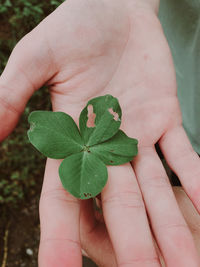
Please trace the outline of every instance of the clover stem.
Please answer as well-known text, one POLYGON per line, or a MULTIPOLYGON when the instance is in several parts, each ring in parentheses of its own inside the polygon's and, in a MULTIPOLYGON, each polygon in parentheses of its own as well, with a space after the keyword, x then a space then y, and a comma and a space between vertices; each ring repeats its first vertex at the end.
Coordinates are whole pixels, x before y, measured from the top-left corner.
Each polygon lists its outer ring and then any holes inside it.
POLYGON ((83 151, 86 152, 90 152, 90 147, 85 145, 83 147, 83 151))

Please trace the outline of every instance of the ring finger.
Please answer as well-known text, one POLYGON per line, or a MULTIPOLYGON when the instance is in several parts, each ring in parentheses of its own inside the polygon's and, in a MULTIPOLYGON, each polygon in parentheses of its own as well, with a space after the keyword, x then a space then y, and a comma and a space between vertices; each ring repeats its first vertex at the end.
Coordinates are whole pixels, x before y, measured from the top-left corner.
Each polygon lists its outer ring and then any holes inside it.
POLYGON ((144 199, 154 234, 167 266, 191 266, 199 266, 197 253, 195 248, 193 239, 188 227, 180 211, 164 168, 156 152, 154 147, 140 147, 138 155, 134 161, 134 168, 144 199))

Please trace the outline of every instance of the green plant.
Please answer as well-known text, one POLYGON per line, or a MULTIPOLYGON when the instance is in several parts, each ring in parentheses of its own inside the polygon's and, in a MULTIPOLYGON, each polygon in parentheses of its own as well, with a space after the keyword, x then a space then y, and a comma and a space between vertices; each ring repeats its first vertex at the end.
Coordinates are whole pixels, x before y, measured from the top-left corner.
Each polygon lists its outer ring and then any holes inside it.
POLYGON ((33 0, 28 1, 26 0, 0 0, 0 14, 1 18, 0 31, 0 51, 1 49, 0 58, 0 72, 2 72, 7 62, 9 56, 13 48, 16 44, 23 36, 29 32, 48 15, 65 0, 49 0, 45 1, 33 0))
POLYGON ((36 111, 31 113, 29 117, 29 121, 31 125, 28 135, 30 142, 42 153, 48 157, 56 159, 64 159, 61 164, 59 169, 59 173, 63 186, 67 190, 77 198, 86 199, 94 197, 100 193, 107 181, 107 170, 106 165, 118 165, 130 162, 137 153, 137 140, 129 137, 121 130, 119 130, 122 112, 118 100, 110 95, 105 95, 90 100, 82 111, 79 118, 79 130, 76 124, 70 116, 62 112, 54 112, 36 111))
MULTIPOLYGON (((47 90, 38 90, 31 99, 14 132, 5 140, 0 145, 0 205, 12 206, 14 204, 21 206, 23 201, 27 201, 29 199, 38 198, 41 190, 42 179, 45 159, 41 154, 36 151, 33 152, 26 134, 27 128, 27 115, 33 110, 38 109, 46 110, 50 109, 50 102, 47 90)), ((0 74, 6 65, 9 56, 13 48, 18 41, 20 39, 31 30, 43 19, 59 5, 63 2, 63 0, 53 1, 49 0, 45 1, 33 0, 0 0, 0 15, 1 19, 0 28, 0 74)))
POLYGON ((23 200, 27 201, 28 199, 33 198, 39 198, 39 193, 40 195, 44 167, 45 163, 45 157, 37 151, 33 151, 27 136, 26 133, 28 129, 27 126, 27 118, 31 111, 37 109, 50 110, 51 106, 47 89, 42 89, 37 91, 29 102, 22 116, 18 125, 12 134, 5 140, 1 143, 0 148, 0 154, 1 158, 0 163, 0 204, 6 205, 13 205, 14 203, 17 205, 21 204, 23 200))

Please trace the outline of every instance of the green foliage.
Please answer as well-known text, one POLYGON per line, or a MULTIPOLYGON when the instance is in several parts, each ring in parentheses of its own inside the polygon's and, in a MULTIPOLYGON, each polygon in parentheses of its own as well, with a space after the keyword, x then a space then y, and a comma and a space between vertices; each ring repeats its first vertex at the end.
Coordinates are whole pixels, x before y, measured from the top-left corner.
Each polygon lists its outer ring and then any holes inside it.
POLYGON ((130 138, 122 131, 120 129, 112 138, 102 143, 90 147, 90 151, 97 156, 107 165, 120 165, 131 161, 133 157, 137 154, 137 145, 138 143, 136 139, 130 138))
MULTIPOLYGON (((34 153, 26 135, 27 129, 27 116, 32 110, 39 109, 50 109, 50 103, 47 90, 43 89, 35 93, 28 105, 16 129, 4 142, 0 144, 0 204, 11 204, 16 203, 16 205, 22 201, 30 197, 38 197, 41 187, 45 158, 35 150, 34 153)), ((30 31, 43 19, 57 7, 63 0, 56 1, 52 0, 43 1, 35 0, 0 0, 0 52, 0 73, 2 72, 6 64, 10 54, 17 41, 30 31)))
POLYGON ((4 141, 0 144, 0 153, 1 157, 0 164, 0 204, 11 204, 15 203, 17 204, 27 198, 37 196, 41 189, 42 179, 45 161, 45 157, 36 151, 33 151, 29 141, 26 134, 27 130, 27 118, 29 113, 34 109, 50 109, 50 103, 49 99, 48 90, 43 89, 37 92, 36 92, 28 104, 15 131, 4 141))
POLYGON ((108 175, 106 165, 97 157, 91 153, 86 152, 77 153, 70 156, 63 160, 60 166, 59 170, 59 174, 64 188, 73 195, 78 198, 83 199, 88 199, 94 197, 100 193, 102 189, 106 184, 108 175))
POLYGON ((65 0, 54 1, 56 0, 49 0, 45 1, 33 0, 29 1, 25 0, 0 0, 0 15, 1 19, 0 32, 0 73, 2 72, 5 66, 9 56, 13 48, 19 39, 21 39, 25 34, 29 32, 42 20, 58 6, 65 0))
POLYGON ((83 110, 81 113, 79 121, 79 125, 81 134, 83 137, 85 144, 89 146, 102 142, 109 139, 110 138, 117 132, 120 126, 121 122, 121 109, 117 99, 112 97, 111 95, 105 95, 107 96, 103 96, 95 98, 89 101, 87 105, 83 110), (88 109, 89 105, 91 107, 93 111, 96 115, 95 122, 95 127, 87 127, 87 123, 88 109), (118 116, 117 120, 114 120, 113 117, 112 112, 109 112, 109 108, 110 109, 118 114, 118 116))
POLYGON ((117 99, 110 95, 106 95, 91 99, 81 113, 79 121, 80 127, 80 131, 71 117, 63 112, 53 112, 37 111, 30 114, 29 119, 31 126, 28 135, 30 141, 40 152, 49 157, 58 159, 65 158, 61 164, 59 170, 60 178, 65 189, 78 198, 87 199, 95 196, 100 193, 107 181, 107 172, 106 165, 119 165, 131 161, 137 153, 137 140, 130 138, 123 132, 119 129, 121 122, 121 109, 117 99), (90 121, 93 115, 95 115, 94 125, 87 126, 90 121), (91 107, 95 114, 90 114, 88 107, 91 107))
POLYGON ((80 152, 82 148, 83 142, 81 137, 77 126, 73 120, 70 116, 62 112, 35 111, 30 114, 29 119, 31 126, 30 130, 28 131, 28 135, 29 139, 34 146, 43 154, 47 157, 52 158, 58 159, 62 159, 74 153, 80 152))

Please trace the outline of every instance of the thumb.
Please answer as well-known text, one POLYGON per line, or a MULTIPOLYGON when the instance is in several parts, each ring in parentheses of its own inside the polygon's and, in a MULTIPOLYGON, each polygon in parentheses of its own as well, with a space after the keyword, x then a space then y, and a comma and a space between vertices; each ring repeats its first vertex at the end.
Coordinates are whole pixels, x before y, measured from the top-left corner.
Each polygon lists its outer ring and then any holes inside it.
POLYGON ((19 118, 32 94, 54 75, 55 72, 53 63, 51 59, 51 51, 46 40, 42 23, 31 32, 24 37, 15 47, 9 59, 6 67, 0 78, 0 141, 2 140, 13 130, 17 123, 19 118))

